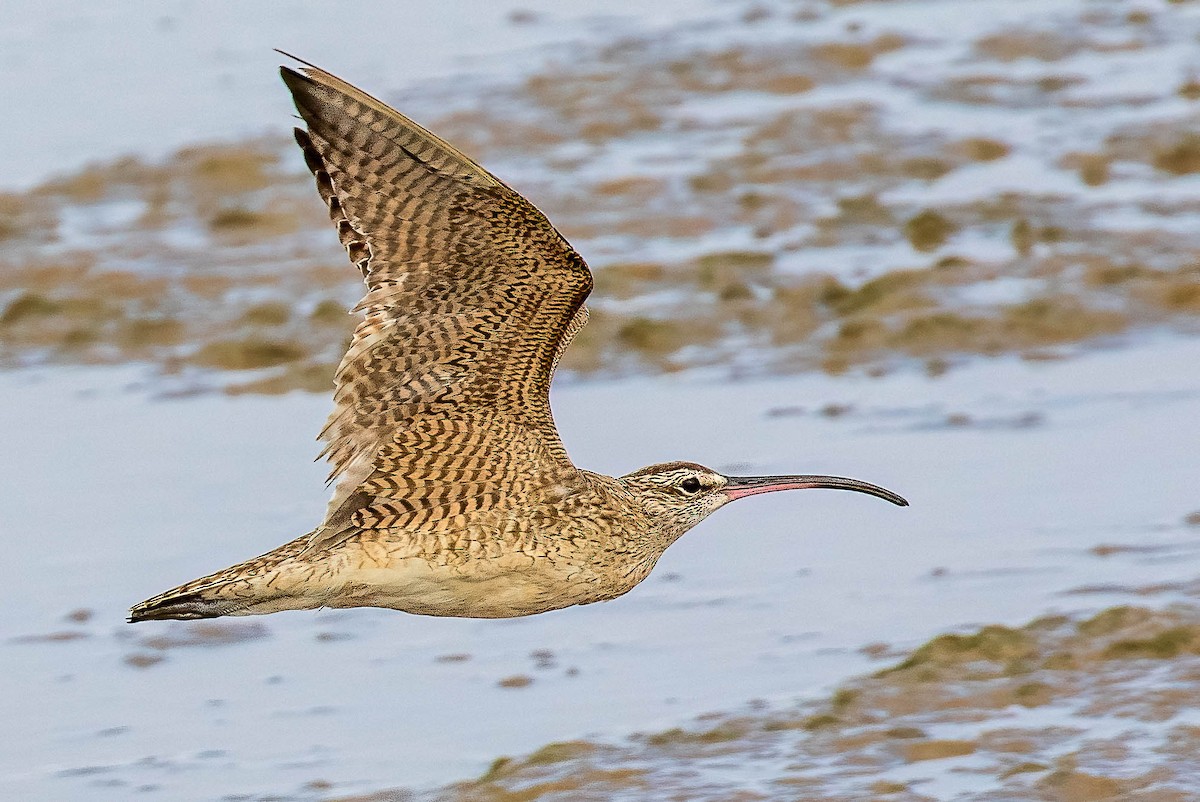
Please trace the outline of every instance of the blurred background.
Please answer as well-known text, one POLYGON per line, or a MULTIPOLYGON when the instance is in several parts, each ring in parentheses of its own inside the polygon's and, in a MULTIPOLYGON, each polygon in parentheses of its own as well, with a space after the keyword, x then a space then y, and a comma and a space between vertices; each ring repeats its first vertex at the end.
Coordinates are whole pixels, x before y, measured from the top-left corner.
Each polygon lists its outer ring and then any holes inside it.
POLYGON ((0 45, 0 413, 2 486, 0 784, 13 799, 425 799, 1188 800, 1200 793, 1200 611, 1200 3, 1159 0, 722 0, 344 3, 4 3, 0 45), (859 476, 907 495, 906 511, 847 493, 778 494, 729 507, 671 548, 645 584, 614 602, 507 622, 428 619, 379 610, 321 611, 189 624, 125 625, 126 607, 167 587, 256 554, 310 529, 325 510, 324 466, 311 461, 361 289, 288 132, 295 120, 272 47, 297 54, 374 93, 469 153, 544 210, 593 267, 592 320, 564 359, 552 403, 576 464, 615 475, 663 459, 691 459, 735 473, 823 472, 859 476))

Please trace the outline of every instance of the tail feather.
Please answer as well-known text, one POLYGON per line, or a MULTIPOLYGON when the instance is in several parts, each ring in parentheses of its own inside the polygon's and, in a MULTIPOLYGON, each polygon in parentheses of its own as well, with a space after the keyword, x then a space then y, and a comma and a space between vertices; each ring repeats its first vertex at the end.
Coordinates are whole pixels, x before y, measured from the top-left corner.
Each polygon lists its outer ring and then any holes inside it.
POLYGON ((236 614, 231 604, 223 600, 205 598, 202 592, 175 595, 163 595, 143 602, 131 608, 128 622, 133 623, 148 621, 177 619, 188 620, 217 617, 236 614))
POLYGON ((309 542, 309 535, 304 535, 268 553, 164 592, 133 606, 130 610, 129 622, 176 619, 197 619, 233 615, 250 615, 284 609, 314 606, 288 593, 288 583, 279 581, 289 567, 288 563, 300 554, 309 542))

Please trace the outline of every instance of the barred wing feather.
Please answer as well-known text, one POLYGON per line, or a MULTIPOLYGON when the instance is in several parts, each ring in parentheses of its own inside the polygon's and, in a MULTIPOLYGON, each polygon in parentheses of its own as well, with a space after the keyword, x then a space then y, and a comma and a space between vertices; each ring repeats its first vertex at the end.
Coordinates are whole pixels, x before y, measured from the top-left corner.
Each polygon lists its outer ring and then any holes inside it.
POLYGON ((549 405, 549 388, 559 357, 586 320, 584 304, 593 280, 584 261, 536 208, 457 149, 379 101, 322 70, 309 67, 280 70, 307 129, 295 133, 347 253, 363 274, 368 291, 356 310, 365 314, 335 375, 334 408, 321 435, 337 483, 324 530, 333 538, 336 522, 361 526, 401 520, 405 509, 423 510, 412 525, 452 511, 495 504, 523 470, 550 482, 573 469, 557 435, 549 405), (537 464, 512 460, 514 450, 537 464))

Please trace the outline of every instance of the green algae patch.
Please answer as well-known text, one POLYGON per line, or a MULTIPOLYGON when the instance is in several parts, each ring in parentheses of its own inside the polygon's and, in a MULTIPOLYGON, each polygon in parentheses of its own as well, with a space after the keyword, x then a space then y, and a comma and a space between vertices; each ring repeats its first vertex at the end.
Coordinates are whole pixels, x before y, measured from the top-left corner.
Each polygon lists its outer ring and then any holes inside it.
POLYGON ((668 268, 661 263, 645 261, 611 263, 595 270, 595 292, 598 296, 621 299, 636 297, 660 286, 668 280, 668 268))
POLYGON ((551 743, 539 749, 527 757, 524 762, 528 765, 546 765, 571 760, 575 760, 594 753, 598 747, 594 744, 586 741, 571 741, 551 743))
POLYGON ((1051 767, 1043 763, 1039 763, 1030 761, 1026 761, 1015 765, 1005 770, 1001 775, 1002 780, 1018 775, 1049 770, 1051 767))
POLYGON ((748 729, 738 722, 728 721, 697 734, 697 740, 702 743, 720 743, 738 740, 746 735, 748 729))
POLYGON ((839 717, 831 713, 819 713, 805 718, 801 723, 801 728, 808 731, 815 731, 833 727, 840 723, 839 717))
POLYGON ((503 758, 478 780, 447 787, 429 798, 443 802, 634 798, 706 799, 864 799, 913 793, 920 785, 880 781, 890 771, 928 763, 930 773, 967 769, 955 760, 970 757, 970 772, 994 786, 996 798, 1096 802, 1124 799, 1183 799, 1155 794, 1166 784, 1186 784, 1200 743, 1200 729, 1171 719, 1192 706, 1200 685, 1190 635, 1200 631, 1200 609, 1181 606, 1159 611, 1130 607, 1114 608, 1089 617, 1047 616, 1020 627, 986 626, 973 633, 941 635, 918 648, 898 669, 848 681, 826 699, 773 710, 757 704, 737 714, 707 714, 684 726, 604 744, 578 740, 549 744, 524 758, 503 758), (1127 718, 1138 739, 1157 738, 1153 748, 1129 748, 1128 733, 1088 734, 1098 716, 1127 718), (1043 665, 1028 676, 1011 676, 1007 667, 1013 662, 1043 665), (947 725, 959 731, 969 726, 969 737, 930 737, 947 725), (1054 718, 1021 710, 1054 703, 1054 718), (1053 669, 1044 667, 1053 657, 1070 653, 1076 658, 1053 669), (750 772, 762 779, 750 793, 740 780, 750 772), (1114 645, 1123 657, 1155 656, 1155 660, 1117 659, 1106 654, 1114 645), (1159 722, 1155 736, 1140 722, 1159 722), (738 777, 727 781, 729 766, 738 766, 738 777), (917 667, 914 675, 897 671, 902 666, 917 667))
POLYGON ((249 382, 237 382, 223 386, 223 393, 233 396, 250 394, 267 395, 282 395, 296 390, 310 392, 330 392, 334 386, 334 376, 337 366, 336 362, 292 363, 283 366, 283 370, 249 382))
POLYGON ((669 320, 659 320, 643 317, 636 317, 621 325, 617 332, 618 341, 625 346, 634 350, 657 356, 668 354, 692 342, 689 333, 690 328, 685 322, 669 320))
POLYGON ((1163 659, 1173 658, 1186 653, 1196 653, 1200 648, 1200 638, 1196 627, 1171 627, 1150 637, 1118 640, 1109 645, 1105 650, 1104 656, 1115 659, 1133 659, 1140 658, 1163 659))
POLYGON ((964 152, 967 158, 973 161, 980 161, 985 162, 994 161, 1006 157, 1011 151, 1011 147, 1006 143, 995 139, 985 138, 969 138, 960 142, 955 146, 964 152))
POLYGON ((770 272, 775 259, 774 254, 764 252, 737 251, 708 254, 697 260, 693 274, 698 287, 703 291, 715 293, 720 301, 735 301, 753 298, 752 286, 768 286, 773 283, 770 272))
POLYGON ((1090 187, 1100 186, 1109 182, 1111 175, 1112 157, 1108 154, 1101 152, 1072 152, 1065 155, 1060 161, 1060 167, 1076 170, 1082 183, 1090 187))
POLYGON ((895 217, 893 211, 878 200, 877 196, 870 194, 842 197, 837 200, 838 214, 833 220, 843 225, 874 226, 888 226, 894 223, 895 217))
MULTIPOLYGON (((819 369, 838 374, 860 366, 881 374, 897 358, 918 357, 941 373, 954 365, 953 355, 1025 353, 1112 336, 1139 325, 1192 321, 1200 305, 1200 281, 1194 268, 1150 269, 1136 261, 1093 258, 1057 262, 1051 271, 1033 255, 1031 268, 1050 289, 1018 303, 966 307, 955 302, 955 292, 995 278, 995 266, 949 255, 925 267, 896 268, 858 283, 819 273, 796 275, 780 271, 777 250, 718 250, 683 262, 629 261, 597 266, 592 318, 564 358, 563 368, 578 374, 612 375, 671 372, 691 367, 719 365, 750 348, 757 349, 753 370, 784 372, 819 369), (1070 283, 1060 277, 1073 270, 1070 283)), ((279 272, 268 260, 258 273, 245 271, 244 239, 215 245, 211 253, 239 266, 230 272, 191 270, 172 278, 96 267, 97 256, 84 254, 27 264, 9 275, 0 259, 0 292, 13 292, 0 314, 0 356, 13 362, 36 350, 40 359, 82 363, 136 360, 159 365, 165 377, 184 363, 223 370, 276 369, 269 380, 239 383, 239 392, 325 391, 330 385, 314 372, 293 370, 291 366, 335 363, 358 317, 346 312, 359 292, 357 274, 338 257, 279 272), (285 346, 273 351, 267 341, 285 346)), ((842 198, 837 216, 819 221, 818 229, 838 238, 857 229, 894 230, 893 213, 870 194, 842 198)), ((1010 223, 1019 250, 1029 252, 1070 234, 1022 217, 1010 223)), ((1013 210, 999 205, 978 212, 1003 219, 1013 210)))
POLYGON ((926 732, 920 728, 909 726, 901 726, 887 729, 884 733, 885 737, 896 739, 911 739, 926 738, 926 732))
POLYGON ((491 782, 504 776, 512 772, 516 765, 512 757, 502 756, 493 760, 483 775, 479 778, 478 783, 484 783, 491 782))
POLYGON ((991 625, 971 634, 948 634, 938 636, 917 649, 911 656, 896 666, 882 671, 878 676, 920 667, 947 667, 982 661, 1009 664, 1030 657, 1034 652, 1034 641, 1028 633, 1000 625, 991 625))
POLYGON ((770 719, 763 723, 763 730, 766 732, 774 732, 794 730, 806 729, 805 724, 809 718, 781 717, 776 717, 770 719))
POLYGON ((10 326, 27 320, 51 316, 56 314, 62 310, 62 305, 40 294, 29 292, 24 292, 8 304, 0 315, 0 326, 10 326))
POLYGON ((848 688, 841 688, 834 693, 830 701, 830 706, 836 711, 842 711, 854 704, 854 703, 859 696, 859 692, 848 688))
POLYGON ((1049 774, 1038 782, 1039 788, 1053 791, 1055 798, 1071 802, 1116 802, 1125 798, 1130 788, 1130 784, 1114 778, 1070 769, 1060 769, 1049 774))
POLYGON ((292 317, 292 309, 288 304, 278 301, 270 301, 253 305, 245 310, 240 317, 239 322, 247 325, 261 327, 273 327, 285 325, 292 317))
MULTIPOLYGON (((450 87, 428 125, 503 176, 519 163, 531 198, 594 265, 592 320, 563 358, 565 373, 602 377, 720 368, 736 375, 859 370, 872 377, 900 368, 942 373, 981 355, 1019 354, 1034 359, 1071 357, 1087 342, 1120 343, 1119 335, 1143 328, 1196 332, 1200 280, 1194 272, 1196 236, 1157 221, 1195 213, 1195 198, 1151 193, 1116 227, 1097 188, 1148 173, 1162 185, 1200 170, 1200 140, 1188 118, 1152 120, 1137 113, 1100 133, 1099 144, 1065 141, 1050 153, 1017 130, 989 135, 892 125, 886 106, 860 98, 791 106, 788 97, 817 88, 892 79, 872 73, 875 60, 910 44, 903 34, 832 26, 822 40, 737 42, 714 48, 648 35, 583 49, 568 60, 552 60, 520 82, 466 98, 450 87), (923 203, 912 185, 973 169, 985 175, 1010 154, 1038 155, 1079 178, 1079 192, 1050 196, 1042 188, 997 190, 984 197, 923 203), (609 148, 637 147, 650 137, 679 139, 672 170, 647 169, 635 159, 620 174, 594 169, 609 148), (692 109, 747 94, 769 93, 770 104, 747 115, 712 120, 692 109), (989 284, 1006 278, 1029 284, 1029 293, 987 293, 989 284), (960 235, 972 256, 943 252, 960 235), (878 253, 878 265, 855 254, 878 253)), ((282 137, 186 147, 160 160, 121 158, 55 178, 29 191, 0 193, 0 368, 46 363, 147 365, 165 386, 264 393, 329 389, 318 368, 336 361, 358 317, 346 313, 362 295, 361 275, 349 264, 293 143, 282 137), (303 355, 261 357, 228 345, 248 337, 287 343, 303 355), (225 373, 226 365, 260 365, 272 375, 243 382, 225 373), (99 276, 123 273, 110 287, 99 276)), ((918 77, 919 97, 959 107, 1057 107, 1066 115, 1093 102, 1066 91, 1090 78, 1064 71, 1021 77, 1002 66, 1027 57, 1051 64, 1075 51, 1106 55, 1148 45, 1161 14, 1146 11, 1143 24, 1097 14, 1047 26, 1000 28, 967 44, 987 61, 942 78, 918 77)), ((782 23, 781 13, 752 7, 739 25, 782 23)), ((1180 77, 1159 99, 1190 97, 1195 79, 1180 77)))
POLYGON ((262 141, 253 141, 248 143, 211 147, 202 146, 182 149, 174 158, 194 185, 206 185, 216 190, 235 193, 251 192, 271 186, 275 179, 275 171, 280 161, 280 152, 268 142, 262 141))
POLYGON ((514 788, 504 787, 503 778, 461 785, 454 789, 457 793, 447 798, 482 802, 533 802, 572 799, 603 799, 633 790, 646 790, 646 771, 634 768, 603 769, 599 768, 586 768, 571 776, 535 780, 514 788), (586 791, 587 797, 578 796, 586 791))
POLYGON ((904 234, 914 249, 920 252, 931 252, 942 246, 958 229, 958 225, 943 215, 935 211, 926 209, 908 220, 903 227, 904 234))
POLYGON ((1021 684, 1014 689, 1014 696, 1018 704, 1027 707, 1035 707, 1047 704, 1053 700, 1054 696, 1053 689, 1044 682, 1035 681, 1021 684))
POLYGON ((252 210, 238 206, 218 210, 208 221, 208 226, 215 231, 246 229, 254 228, 263 224, 266 218, 261 214, 252 210))
POLYGON ((295 361, 305 356, 303 349, 289 342, 251 337, 242 339, 211 342, 200 349, 193 358, 196 363, 204 366, 228 370, 248 370, 272 367, 295 361))
POLYGON ((655 746, 661 746, 670 744, 687 742, 694 739, 694 735, 679 727, 675 727, 661 732, 645 736, 645 742, 655 746))
POLYGON ((924 305, 928 303, 916 289, 934 283, 925 271, 897 270, 867 281, 856 288, 851 288, 835 280, 831 280, 822 287, 821 301, 837 314, 845 316, 869 310, 878 314, 924 305))
POLYGON ((725 270, 744 270, 760 273, 771 266, 776 259, 773 253, 761 251, 729 251, 708 254, 699 258, 697 264, 702 283, 710 279, 719 272, 725 270))
POLYGON ((744 722, 736 720, 726 720, 711 728, 700 730, 692 730, 676 727, 657 733, 650 734, 643 737, 645 743, 659 747, 692 744, 714 744, 737 740, 744 737, 748 733, 748 728, 744 722))
POLYGON ((149 350, 176 345, 184 341, 186 334, 186 325, 180 320, 168 317, 158 316, 133 318, 120 321, 114 339, 124 348, 132 350, 149 350))
POLYGON ((1123 313, 1111 310, 1089 308, 1066 299, 1038 298, 1003 308, 1001 325, 1004 331, 1027 345, 1040 345, 1079 341, 1120 331, 1128 325, 1128 319, 1123 313))
POLYGON ((1166 287, 1160 296, 1160 302, 1162 306, 1172 311, 1193 313, 1200 312, 1200 280, 1188 278, 1166 287))
POLYGON ((1178 176, 1200 172, 1200 135, 1188 134, 1171 144, 1157 151, 1153 155, 1152 163, 1159 170, 1178 176))
POLYGON ((344 325, 348 319, 349 311, 342 302, 332 299, 325 299, 317 303, 307 318, 312 322, 320 325, 344 325))
POLYGON ((912 315, 880 344, 895 347, 916 355, 924 355, 948 352, 975 352, 987 354, 1001 353, 1003 349, 995 324, 987 318, 980 316, 970 316, 948 311, 938 311, 912 315))
POLYGON ((1081 635, 1090 636, 1100 636, 1109 635, 1124 629, 1141 624, 1151 619, 1152 614, 1147 609, 1128 606, 1118 606, 1101 611, 1092 617, 1078 623, 1077 630, 1081 635))

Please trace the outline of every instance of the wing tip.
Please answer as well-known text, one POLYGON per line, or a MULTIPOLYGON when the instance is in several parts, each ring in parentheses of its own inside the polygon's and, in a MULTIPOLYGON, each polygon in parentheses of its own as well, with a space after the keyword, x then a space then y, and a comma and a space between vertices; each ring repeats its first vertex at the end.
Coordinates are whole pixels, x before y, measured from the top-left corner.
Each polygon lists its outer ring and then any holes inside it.
POLYGON ((315 64, 293 54, 278 48, 273 48, 273 51, 308 68, 320 70, 315 64))
POLYGON ((279 70, 281 79, 294 94, 303 87, 313 83, 313 79, 304 73, 286 65, 280 65, 279 70))

